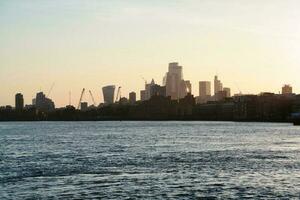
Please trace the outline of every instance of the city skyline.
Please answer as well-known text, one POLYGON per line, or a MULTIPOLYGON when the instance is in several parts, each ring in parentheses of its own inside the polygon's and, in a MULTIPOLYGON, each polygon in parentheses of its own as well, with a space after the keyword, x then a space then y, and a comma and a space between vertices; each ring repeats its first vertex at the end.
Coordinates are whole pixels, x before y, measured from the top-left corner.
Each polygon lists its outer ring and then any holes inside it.
MULTIPOLYGON (((68 92, 68 103, 62 105, 56 104, 56 107, 64 107, 70 105, 80 108, 80 103, 87 103, 87 105, 93 105, 97 106, 103 103, 108 104, 114 103, 116 101, 115 96, 118 98, 125 97, 128 101, 130 97, 130 93, 140 93, 140 98, 136 99, 143 101, 148 100, 155 94, 151 91, 153 86, 161 87, 165 87, 165 94, 157 93, 157 95, 168 96, 175 100, 176 99, 178 100, 185 97, 187 93, 191 91, 191 94, 197 97, 202 97, 201 92, 204 88, 200 85, 208 82, 209 91, 210 95, 206 96, 210 98, 203 101, 203 98, 198 102, 201 103, 206 102, 210 100, 217 101, 221 98, 226 97, 230 97, 236 95, 255 95, 271 91, 261 91, 257 93, 242 93, 238 85, 236 85, 237 89, 237 93, 231 94, 231 87, 223 87, 223 82, 219 79, 218 74, 214 76, 212 81, 199 80, 197 84, 193 87, 189 80, 183 80, 183 66, 178 65, 178 62, 170 62, 169 65, 169 70, 163 78, 162 84, 156 84, 153 78, 149 84, 147 80, 141 77, 144 81, 144 87, 139 91, 134 91, 129 89, 130 92, 122 95, 120 94, 122 86, 118 86, 118 91, 115 90, 116 85, 105 85, 100 87, 100 99, 94 99, 93 94, 90 89, 89 91, 90 95, 85 94, 85 87, 81 91, 81 95, 78 96, 79 105, 77 106, 76 98, 72 103, 71 91, 68 92), (172 90, 172 86, 167 86, 175 83, 168 83, 168 74, 173 71, 175 66, 175 73, 180 73, 179 78, 176 82, 177 93, 174 97, 170 92, 172 90), (104 88, 113 88, 109 95, 110 97, 106 96, 111 100, 105 101, 106 90, 104 93, 104 88), (179 67, 179 71, 177 72, 178 68, 179 67), (190 88, 194 88, 193 90, 190 88), (223 94, 221 93, 226 92, 223 94)), ((292 93, 297 94, 294 88, 289 84, 282 84, 282 87, 278 90, 278 94, 292 93)), ((30 106, 35 104, 35 94, 31 95, 34 97, 26 101, 23 96, 27 96, 20 91, 15 94, 17 95, 21 95, 24 107, 26 105, 30 106)), ((47 91, 38 90, 36 94, 43 93, 45 97, 49 97, 55 85, 55 81, 48 90, 48 94, 45 93, 47 91)), ((5 104, 0 106, 12 105, 14 104, 5 104)), ((14 101, 16 101, 16 97, 14 97, 14 101)), ((56 100, 52 99, 54 102, 56 100)))
POLYGON ((272 7, 269 0, 247 3, 233 0, 227 1, 187 1, 183 3, 179 1, 154 1, 150 3, 145 1, 129 1, 125 3, 121 1, 108 2, 94 1, 64 1, 57 5, 49 1, 28 1, 24 2, 11 0, 0 2, 1 24, 0 70, 1 92, 0 105, 14 104, 15 93, 21 92, 24 96, 24 104, 30 104, 35 95, 39 91, 47 92, 54 81, 55 86, 50 96, 59 108, 69 104, 69 90, 72 94, 72 104, 76 106, 78 102, 82 88, 88 88, 93 91, 98 103, 103 102, 101 87, 111 84, 122 86, 122 96, 128 97, 129 92, 135 91, 139 97, 139 91, 145 87, 141 75, 149 82, 154 79, 156 83, 161 84, 169 62, 179 62, 184 68, 184 80, 190 80, 192 84, 192 94, 198 95, 198 82, 202 80, 213 81, 213 76, 217 74, 225 86, 231 88, 231 94, 239 93, 239 89, 245 94, 257 94, 261 92, 271 92, 278 93, 284 84, 292 85, 295 93, 299 93, 300 83, 297 76, 300 64, 300 59, 297 54, 300 50, 300 28, 298 24, 300 3, 292 0, 286 1, 272 1, 272 7))

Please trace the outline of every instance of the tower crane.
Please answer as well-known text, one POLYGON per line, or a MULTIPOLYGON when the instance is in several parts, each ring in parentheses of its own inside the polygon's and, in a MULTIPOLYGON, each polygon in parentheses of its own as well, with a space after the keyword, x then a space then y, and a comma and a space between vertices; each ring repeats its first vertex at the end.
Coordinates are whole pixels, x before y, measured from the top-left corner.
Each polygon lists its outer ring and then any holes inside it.
POLYGON ((89 93, 94 105, 95 106, 96 106, 96 102, 95 101, 92 93, 90 89, 89 92, 89 93))
POLYGON ((142 76, 141 77, 144 81, 146 86, 147 83, 147 80, 142 76))
POLYGON ((122 86, 118 87, 117 96, 116 97, 116 101, 115 99, 116 102, 120 100, 121 96, 121 87, 122 86))
POLYGON ((71 106, 71 91, 69 91, 69 106, 71 106))
POLYGON ((85 89, 84 87, 81 93, 81 94, 78 105, 77 109, 81 108, 80 107, 81 102, 84 94, 85 93, 85 89))
POLYGON ((49 96, 51 93, 55 85, 55 82, 53 82, 50 88, 46 97, 50 97, 49 96))

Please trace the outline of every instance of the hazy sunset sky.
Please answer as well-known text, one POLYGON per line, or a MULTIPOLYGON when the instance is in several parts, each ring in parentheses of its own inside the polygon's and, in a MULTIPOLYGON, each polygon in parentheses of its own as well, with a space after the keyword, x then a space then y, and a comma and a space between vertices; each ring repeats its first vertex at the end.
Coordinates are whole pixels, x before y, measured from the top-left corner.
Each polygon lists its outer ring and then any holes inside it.
MULTIPOLYGON (((279 92, 283 84, 287 83, 293 86, 295 92, 300 93, 300 0, 294 0, 173 0, 65 0, 0 0, 0 105, 14 104, 14 95, 18 92, 23 92, 26 104, 30 103, 36 92, 42 90, 46 93, 54 81, 55 86, 50 96, 58 106, 68 105, 68 93, 72 91, 72 104, 77 105, 82 88, 91 89, 97 102, 102 102, 101 87, 108 84, 122 85, 122 96, 128 96, 128 92, 135 91, 139 99, 139 91, 144 88, 143 75, 149 82, 153 77, 160 85, 170 62, 178 61, 183 67, 184 79, 191 80, 194 96, 198 96, 198 81, 203 80, 213 81, 213 77, 217 72, 225 87, 230 87, 234 94, 238 92, 238 86, 243 93, 258 93, 262 91, 279 92)), ((87 92, 85 100, 91 102, 87 92)))

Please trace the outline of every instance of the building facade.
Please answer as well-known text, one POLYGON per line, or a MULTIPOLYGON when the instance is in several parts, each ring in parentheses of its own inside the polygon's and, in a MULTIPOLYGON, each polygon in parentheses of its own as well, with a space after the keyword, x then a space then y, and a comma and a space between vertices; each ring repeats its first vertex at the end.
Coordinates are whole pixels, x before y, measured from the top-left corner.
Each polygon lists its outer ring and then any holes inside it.
POLYGON ((182 66, 179 66, 178 63, 174 62, 175 63, 169 63, 168 72, 167 72, 165 80, 166 80, 166 95, 171 97, 171 99, 179 99, 180 97, 180 86, 182 79, 182 66))
POLYGON ((199 84, 199 97, 204 97, 211 96, 211 82, 207 81, 200 81, 199 84))
POLYGON ((141 90, 140 93, 140 100, 142 101, 146 101, 146 90, 141 90))
POLYGON ((129 103, 131 104, 135 104, 136 102, 136 93, 134 92, 130 92, 129 95, 129 103))
POLYGON ((224 87, 223 90, 225 92, 225 96, 228 98, 231 97, 231 89, 227 87, 224 87))
POLYGON ((151 97, 156 95, 157 96, 164 96, 165 98, 166 94, 166 86, 161 86, 157 84, 153 84, 155 85, 152 85, 150 91, 150 95, 151 97))
POLYGON ((114 102, 115 86, 113 85, 108 85, 110 86, 106 86, 102 88, 103 96, 105 105, 106 104, 113 104, 114 102))
POLYGON ((53 101, 51 99, 47 98, 43 92, 40 92, 36 94, 36 98, 31 101, 35 104, 34 105, 38 110, 47 112, 55 110, 55 105, 53 101))
POLYGON ((18 110, 23 110, 24 106, 24 99, 22 94, 21 93, 17 93, 15 96, 15 109, 18 110))
POLYGON ((219 93, 219 92, 223 90, 223 86, 222 82, 218 79, 218 76, 215 76, 214 79, 214 93, 215 95, 219 93))

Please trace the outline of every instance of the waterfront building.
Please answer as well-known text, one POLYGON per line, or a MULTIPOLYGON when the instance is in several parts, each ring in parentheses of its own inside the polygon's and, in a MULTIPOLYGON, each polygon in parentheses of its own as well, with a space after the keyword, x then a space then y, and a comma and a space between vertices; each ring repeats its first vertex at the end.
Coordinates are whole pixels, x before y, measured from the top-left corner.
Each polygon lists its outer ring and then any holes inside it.
POLYGON ((105 104, 113 104, 114 102, 115 86, 116 85, 109 85, 102 88, 102 89, 104 101, 105 104))
POLYGON ((22 94, 21 93, 17 93, 15 96, 15 109, 18 110, 23 110, 24 106, 24 99, 22 94))

